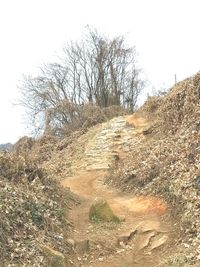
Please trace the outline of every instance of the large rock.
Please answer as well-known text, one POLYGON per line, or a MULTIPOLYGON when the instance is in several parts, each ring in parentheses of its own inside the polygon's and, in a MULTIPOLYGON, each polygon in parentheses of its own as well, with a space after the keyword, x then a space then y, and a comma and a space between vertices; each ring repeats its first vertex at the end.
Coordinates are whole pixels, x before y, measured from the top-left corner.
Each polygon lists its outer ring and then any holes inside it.
POLYGON ((112 210, 106 200, 99 198, 97 198, 94 203, 91 207, 89 211, 89 218, 91 222, 112 222, 119 223, 120 221, 120 219, 115 215, 114 214, 112 210))
POLYGON ((63 254, 47 246, 42 245, 41 248, 46 257, 48 261, 48 266, 51 267, 67 267, 67 263, 65 258, 63 254))

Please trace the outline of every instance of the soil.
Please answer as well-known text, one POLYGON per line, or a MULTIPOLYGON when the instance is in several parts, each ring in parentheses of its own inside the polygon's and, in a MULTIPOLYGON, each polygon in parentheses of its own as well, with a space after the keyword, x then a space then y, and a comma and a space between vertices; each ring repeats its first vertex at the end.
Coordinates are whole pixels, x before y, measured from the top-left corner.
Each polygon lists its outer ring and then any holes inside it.
POLYGON ((98 133, 89 143, 85 153, 86 168, 81 168, 74 176, 63 179, 61 183, 65 187, 70 188, 71 191, 80 197, 81 203, 71 210, 70 218, 74 225, 74 229, 69 241, 73 244, 74 258, 71 262, 71 266, 109 266, 117 267, 134 266, 147 267, 161 266, 172 247, 175 236, 173 229, 173 224, 170 219, 170 212, 168 207, 163 199, 153 196, 135 196, 135 195, 121 192, 116 189, 109 188, 104 182, 108 170, 107 166, 112 166, 113 162, 109 156, 114 151, 119 153, 123 153, 122 148, 126 146, 130 136, 134 142, 137 138, 143 138, 142 130, 150 124, 147 119, 141 116, 134 117, 124 116, 105 124, 101 130, 104 142, 98 142, 101 137, 101 133, 98 133), (121 223, 117 224, 113 223, 91 223, 88 216, 90 208, 96 198, 101 198, 106 200, 115 214, 121 219, 121 223), (101 144, 103 145, 102 152, 98 152, 98 158, 94 156, 89 158, 87 156, 91 149, 93 154, 95 149, 101 151, 101 144), (100 163, 105 162, 106 152, 108 155, 107 160, 109 164, 105 167, 100 163), (120 137, 117 143, 117 149, 115 144, 116 136, 120 137), (110 144, 105 148, 105 143, 110 144), (125 130, 126 126, 130 129, 125 130), (112 138, 110 138, 112 130, 112 138), (109 135, 109 142, 107 137, 109 135))

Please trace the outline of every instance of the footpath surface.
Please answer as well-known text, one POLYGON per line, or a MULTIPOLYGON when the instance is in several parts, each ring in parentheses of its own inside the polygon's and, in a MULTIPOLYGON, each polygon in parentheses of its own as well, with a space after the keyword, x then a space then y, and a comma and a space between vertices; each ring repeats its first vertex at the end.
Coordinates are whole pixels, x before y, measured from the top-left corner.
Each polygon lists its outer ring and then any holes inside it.
POLYGON ((125 157, 131 143, 143 142, 143 130, 149 126, 149 122, 143 117, 131 117, 125 116, 115 118, 108 122, 103 124, 100 130, 88 144, 84 154, 84 164, 73 177, 68 177, 62 181, 62 185, 66 187, 70 187, 71 191, 76 194, 81 198, 81 204, 76 207, 71 211, 70 216, 74 226, 74 231, 69 240, 74 251, 74 259, 71 263, 71 266, 87 266, 94 267, 102 266, 125 267, 127 266, 150 267, 160 266, 165 257, 173 239, 173 233, 167 210, 167 206, 162 199, 150 196, 136 196, 119 192, 115 189, 108 188, 104 183, 105 176, 110 168, 115 166, 120 157, 125 157), (89 210, 92 204, 97 198, 101 198, 107 201, 113 211, 122 220, 121 224, 105 223, 92 224, 89 220, 89 210))

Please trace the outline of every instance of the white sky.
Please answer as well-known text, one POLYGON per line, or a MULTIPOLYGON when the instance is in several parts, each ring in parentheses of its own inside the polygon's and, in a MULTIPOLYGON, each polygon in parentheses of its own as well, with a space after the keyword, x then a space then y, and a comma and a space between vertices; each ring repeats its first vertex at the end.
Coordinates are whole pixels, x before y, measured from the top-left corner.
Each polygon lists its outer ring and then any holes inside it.
POLYGON ((152 86, 156 88, 169 87, 173 85, 175 72, 179 81, 195 73, 200 70, 200 0, 93 0, 0 0, 0 32, 1 36, 0 45, 0 123, 1 127, 0 134, 0 143, 7 142, 14 142, 27 133, 22 117, 23 109, 12 105, 18 96, 18 92, 17 85, 23 73, 27 74, 36 72, 36 68, 45 62, 53 60, 55 56, 59 54, 66 41, 73 39, 79 38, 84 31, 84 27, 88 24, 111 36, 123 34, 127 39, 130 46, 135 45, 139 54, 138 60, 152 86))

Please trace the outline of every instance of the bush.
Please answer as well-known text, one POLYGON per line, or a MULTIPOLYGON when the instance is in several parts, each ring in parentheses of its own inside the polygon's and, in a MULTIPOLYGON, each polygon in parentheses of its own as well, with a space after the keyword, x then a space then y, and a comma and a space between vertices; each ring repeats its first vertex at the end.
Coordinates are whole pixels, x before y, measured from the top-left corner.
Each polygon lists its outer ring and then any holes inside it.
MULTIPOLYGON (((78 130, 83 132, 83 133, 87 131, 88 129, 89 128, 113 118, 114 117, 127 114, 127 112, 124 108, 117 106, 112 106, 105 108, 100 108, 100 107, 90 103, 89 104, 81 105, 74 106, 73 115, 70 120, 60 125, 56 125, 50 122, 50 126, 51 130, 44 134, 48 134, 62 138, 62 137, 67 136, 78 130)), ((68 106, 65 107, 65 112, 68 113, 67 110, 68 106)), ((52 116, 56 116, 55 114, 52 116)))

